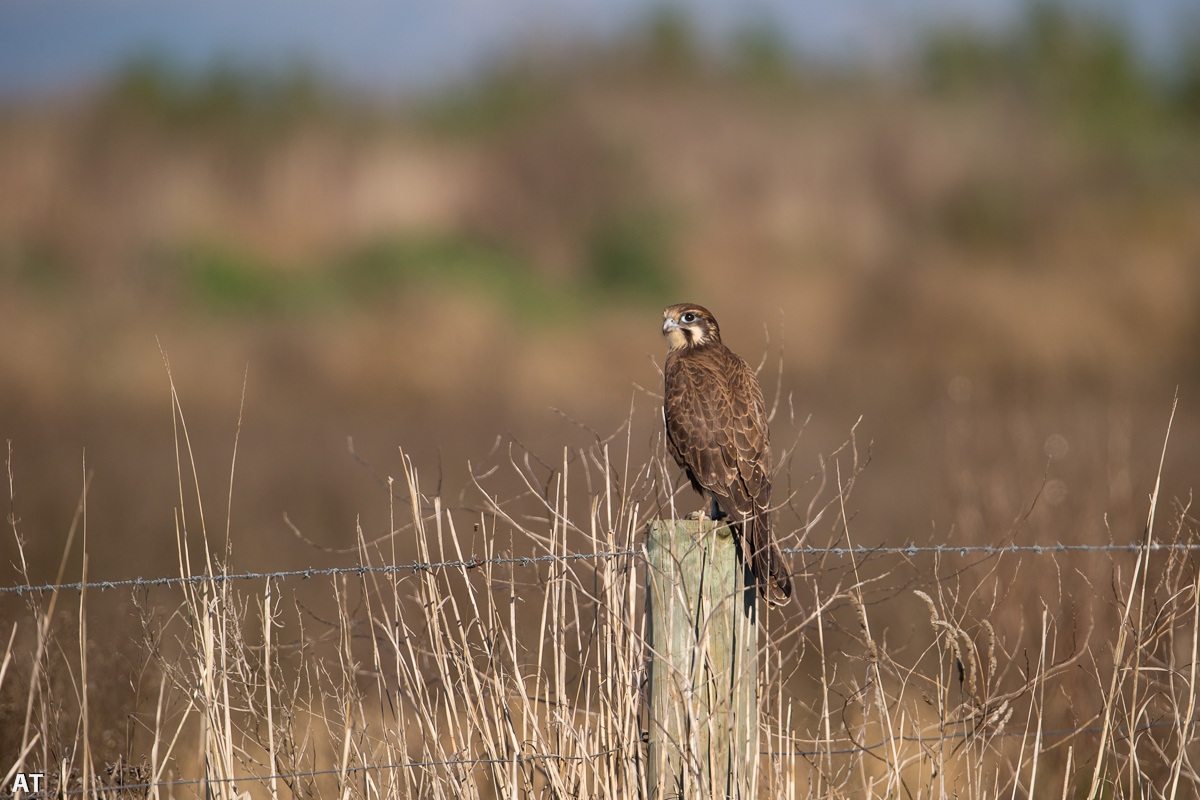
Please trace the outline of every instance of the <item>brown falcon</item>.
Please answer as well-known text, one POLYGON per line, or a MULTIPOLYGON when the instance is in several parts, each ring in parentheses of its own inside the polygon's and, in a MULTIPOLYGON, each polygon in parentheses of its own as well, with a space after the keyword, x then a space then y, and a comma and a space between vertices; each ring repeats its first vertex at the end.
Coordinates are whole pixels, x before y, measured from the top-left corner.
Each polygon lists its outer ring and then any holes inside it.
POLYGON ((767 419, 761 387, 749 365, 722 342, 717 321, 707 309, 687 302, 666 308, 662 331, 670 346, 664 372, 664 417, 669 448, 676 462, 684 469, 695 491, 710 498, 713 516, 727 515, 740 525, 743 552, 748 554, 751 568, 764 599, 779 606, 791 597, 792 585, 788 570, 774 538, 771 516, 771 460, 767 419))

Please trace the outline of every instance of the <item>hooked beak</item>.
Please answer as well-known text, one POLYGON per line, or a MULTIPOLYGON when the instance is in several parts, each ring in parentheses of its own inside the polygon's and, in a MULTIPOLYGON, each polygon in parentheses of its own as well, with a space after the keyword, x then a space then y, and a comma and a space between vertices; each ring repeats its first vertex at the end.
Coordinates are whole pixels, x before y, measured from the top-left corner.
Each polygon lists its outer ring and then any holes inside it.
POLYGON ((680 324, 674 319, 669 317, 664 320, 662 331, 663 335, 668 335, 671 331, 681 328, 680 324))

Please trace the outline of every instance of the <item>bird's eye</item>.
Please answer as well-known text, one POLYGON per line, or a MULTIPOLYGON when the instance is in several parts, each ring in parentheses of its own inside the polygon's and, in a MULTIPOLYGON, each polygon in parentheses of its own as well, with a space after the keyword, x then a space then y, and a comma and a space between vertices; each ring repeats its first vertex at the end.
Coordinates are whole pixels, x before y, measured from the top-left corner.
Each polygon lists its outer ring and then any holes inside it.
POLYGON ((690 324, 696 320, 696 314, 692 312, 687 312, 681 316, 681 321, 690 324))

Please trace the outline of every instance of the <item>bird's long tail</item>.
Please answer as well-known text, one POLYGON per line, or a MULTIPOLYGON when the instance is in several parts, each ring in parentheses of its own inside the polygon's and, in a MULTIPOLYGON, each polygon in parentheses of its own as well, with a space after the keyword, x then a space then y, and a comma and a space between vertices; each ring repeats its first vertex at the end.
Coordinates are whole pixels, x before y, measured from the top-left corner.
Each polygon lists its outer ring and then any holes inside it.
POLYGON ((743 542, 749 551, 751 567, 761 595, 772 605, 783 605, 788 602, 792 594, 792 583, 788 566, 775 541, 769 516, 764 513, 750 518, 745 522, 743 542))

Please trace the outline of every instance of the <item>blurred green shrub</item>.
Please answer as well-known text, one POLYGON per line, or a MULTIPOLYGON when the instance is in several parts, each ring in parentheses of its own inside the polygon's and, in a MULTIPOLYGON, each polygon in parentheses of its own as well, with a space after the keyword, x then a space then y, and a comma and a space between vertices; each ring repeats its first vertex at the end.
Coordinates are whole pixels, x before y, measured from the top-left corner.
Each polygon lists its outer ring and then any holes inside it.
POLYGON ((423 100, 416 109, 416 118, 434 133, 445 135, 486 135, 500 132, 552 108, 561 96, 555 84, 540 71, 520 64, 512 64, 491 70, 478 80, 443 90, 423 100))
POLYGON ((435 286, 450 286, 460 291, 483 293, 498 300, 523 319, 551 319, 564 298, 544 285, 522 262, 497 247, 462 237, 429 235, 382 238, 320 263, 280 266, 225 246, 209 244, 190 246, 178 257, 186 296, 199 308, 212 312, 239 315, 321 312, 383 305, 406 293, 420 292, 435 286))
POLYGON ((239 122, 280 123, 300 121, 329 111, 331 94, 310 67, 296 62, 281 70, 271 70, 229 60, 219 60, 199 71, 190 71, 160 54, 149 53, 133 59, 117 72, 101 105, 116 113, 132 113, 173 127, 201 126, 239 122))
POLYGON ((359 304, 373 302, 388 296, 389 292, 403 291, 431 285, 448 285, 465 292, 481 292, 497 299, 523 318, 544 318, 553 313, 556 297, 531 273, 528 266, 503 249, 466 237, 444 235, 388 238, 371 243, 349 254, 338 262, 330 274, 336 293, 359 304))
POLYGON ((1116 24, 1104 19, 1069 15, 1062 6, 1047 4, 1034 5, 1016 48, 1017 65, 1024 83, 1038 93, 1082 115, 1084 122, 1106 128, 1105 132, 1137 124, 1152 114, 1159 101, 1158 88, 1139 63, 1127 32, 1116 24))
POLYGON ((963 93, 1000 84, 1002 78, 1011 67, 1006 54, 1000 44, 971 28, 937 29, 929 35, 918 58, 918 67, 927 86, 937 92, 950 93, 963 93))
POLYGON ((1193 123, 1200 122, 1200 22, 1196 22, 1198 27, 1187 36, 1181 48, 1181 56, 1171 88, 1171 95, 1174 107, 1186 121, 1193 123))
MULTIPOLYGON (((632 214, 613 218, 594 232, 585 278, 567 283, 551 283, 507 250, 474 238, 450 235, 397 236, 379 239, 318 264, 282 266, 265 262, 231 248, 214 244, 194 245, 178 256, 185 294, 196 307, 210 312, 239 315, 309 313, 369 307, 388 303, 405 294, 423 292, 438 286, 491 297, 523 321, 552 322, 567 317, 580 305, 596 297, 661 302, 672 290, 668 228, 660 214, 632 214)), ((164 270, 159 266, 157 282, 160 287, 164 270)))
POLYGON ((1031 4, 1022 22, 1010 31, 992 35, 969 29, 938 30, 929 36, 918 62, 927 85, 935 90, 960 94, 1005 89, 1045 107, 1090 135, 1111 140, 1144 134, 1149 127, 1162 124, 1168 105, 1165 79, 1142 65, 1127 30, 1115 21, 1054 2, 1036 2, 1031 4))
POLYGON ((55 300, 66 296, 70 293, 75 276, 68 260, 52 241, 7 241, 0 249, 0 275, 6 283, 11 282, 16 286, 43 300, 55 300))
POLYGON ((758 22, 739 29, 733 36, 732 45, 735 71, 737 75, 754 83, 770 86, 786 85, 793 74, 793 59, 786 42, 777 29, 766 22, 758 22))
POLYGON ((208 244, 189 247, 182 257, 188 295, 207 310, 225 313, 250 314, 288 310, 318 302, 321 294, 319 285, 311 276, 287 273, 248 255, 223 246, 208 244))
POLYGON ((692 22, 683 9, 668 5, 655 10, 647 19, 642 39, 645 55, 652 66, 670 72, 687 72, 700 63, 701 57, 692 22))
POLYGON ((587 248, 587 274, 591 283, 602 292, 661 302, 673 289, 673 251, 670 225, 664 214, 653 210, 627 210, 613 213, 602 220, 591 234, 587 248))
POLYGON ((976 250, 1002 250, 1028 243, 1033 237, 1035 212, 1030 198, 1012 182, 993 176, 988 177, 978 176, 966 182, 950 193, 939 206, 937 213, 938 228, 955 245, 976 250))

